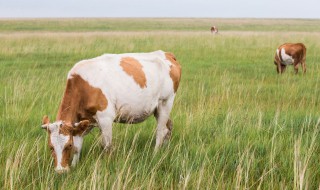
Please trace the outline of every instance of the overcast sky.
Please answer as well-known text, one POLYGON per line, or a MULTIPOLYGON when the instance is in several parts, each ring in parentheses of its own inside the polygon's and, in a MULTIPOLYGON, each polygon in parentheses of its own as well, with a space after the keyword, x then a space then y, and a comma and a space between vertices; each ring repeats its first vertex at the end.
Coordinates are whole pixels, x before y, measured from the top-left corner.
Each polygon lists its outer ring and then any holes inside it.
POLYGON ((12 17, 16 18, 23 17, 188 17, 231 18, 239 17, 256 18, 320 18, 320 0, 0 0, 0 17, 12 17))

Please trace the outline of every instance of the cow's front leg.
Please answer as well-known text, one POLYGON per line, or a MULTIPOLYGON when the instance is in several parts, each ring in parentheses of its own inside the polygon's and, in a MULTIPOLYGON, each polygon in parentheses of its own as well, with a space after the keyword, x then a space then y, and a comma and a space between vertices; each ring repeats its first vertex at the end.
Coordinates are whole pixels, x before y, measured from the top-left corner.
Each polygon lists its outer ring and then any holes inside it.
POLYGON ((112 140, 112 126, 114 119, 114 117, 106 116, 102 113, 99 115, 101 116, 97 115, 97 120, 101 130, 102 138, 102 145, 105 151, 107 151, 111 148, 112 140))
POLYGON ((79 161, 80 157, 80 152, 76 152, 73 156, 73 157, 71 165, 73 167, 75 167, 79 161))
POLYGON ((157 124, 156 141, 155 150, 156 150, 165 142, 170 139, 173 127, 172 122, 170 119, 170 113, 172 108, 174 97, 173 95, 172 97, 165 101, 160 102, 156 111, 155 116, 157 120, 157 124))
POLYGON ((294 67, 295 74, 299 73, 298 72, 299 65, 297 63, 294 67))
POLYGON ((74 145, 74 153, 71 165, 73 167, 75 167, 78 162, 79 162, 80 156, 81 151, 83 142, 83 137, 81 136, 75 136, 73 137, 74 145))
POLYGON ((113 120, 106 119, 99 122, 101 122, 100 129, 101 127, 102 137, 102 145, 105 151, 107 151, 111 148, 112 142, 112 126, 113 120))

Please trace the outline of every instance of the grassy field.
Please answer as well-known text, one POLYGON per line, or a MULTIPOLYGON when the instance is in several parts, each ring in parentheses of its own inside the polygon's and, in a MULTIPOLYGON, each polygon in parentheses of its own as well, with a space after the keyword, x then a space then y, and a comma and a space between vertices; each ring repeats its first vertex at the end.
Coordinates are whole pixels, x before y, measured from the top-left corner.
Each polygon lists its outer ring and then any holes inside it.
POLYGON ((320 20, 204 19, 193 19, 54 19, 0 20, 0 188, 7 189, 310 189, 319 189, 320 181, 320 85, 320 20), (59 175, 54 172, 52 159, 47 146, 47 133, 40 129, 41 117, 47 113, 51 118, 55 118, 65 85, 67 72, 77 61, 107 53, 142 52, 154 51, 160 49, 173 52, 181 63, 183 71, 182 79, 171 115, 174 123, 173 135, 169 144, 161 149, 159 153, 153 154, 156 119, 152 118, 140 124, 132 125, 114 124, 113 147, 111 153, 103 154, 99 140, 99 130, 95 129, 85 137, 81 160, 78 166, 67 174, 59 175), (304 42, 307 48, 307 74, 303 75, 300 68, 298 76, 293 74, 293 68, 289 67, 281 77, 277 75, 273 59, 276 47, 284 42, 304 42), (208 28, 214 23, 220 28, 220 35, 211 35, 208 28))

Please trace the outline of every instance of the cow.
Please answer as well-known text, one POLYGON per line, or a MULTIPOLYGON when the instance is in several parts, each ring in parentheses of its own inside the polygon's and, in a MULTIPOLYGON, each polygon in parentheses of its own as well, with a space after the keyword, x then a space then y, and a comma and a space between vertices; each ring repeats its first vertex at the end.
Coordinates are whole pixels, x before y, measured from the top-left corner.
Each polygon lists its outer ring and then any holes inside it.
POLYGON ((173 127, 173 123, 170 118, 170 114, 181 77, 181 67, 174 54, 159 50, 154 52, 144 53, 106 54, 95 58, 81 61, 74 65, 67 75, 67 82, 63 97, 55 121, 51 123, 48 116, 44 116, 42 120, 42 128, 48 131, 48 145, 51 150, 54 160, 55 172, 62 173, 69 171, 71 166, 75 166, 79 160, 81 150, 83 142, 83 138, 94 126, 98 126, 101 131, 103 148, 107 150, 110 148, 112 140, 112 128, 113 122, 135 124, 143 121, 150 116, 154 115, 157 122, 155 152, 165 142, 169 141, 173 127))
POLYGON ((212 26, 211 29, 211 33, 214 34, 218 34, 218 28, 216 26, 212 26))
POLYGON ((283 73, 288 65, 292 65, 294 66, 295 74, 299 73, 298 72, 299 62, 302 66, 302 69, 305 74, 306 72, 306 48, 304 44, 302 43, 286 43, 281 45, 277 48, 275 55, 274 62, 275 66, 276 64, 276 69, 279 74, 283 73))

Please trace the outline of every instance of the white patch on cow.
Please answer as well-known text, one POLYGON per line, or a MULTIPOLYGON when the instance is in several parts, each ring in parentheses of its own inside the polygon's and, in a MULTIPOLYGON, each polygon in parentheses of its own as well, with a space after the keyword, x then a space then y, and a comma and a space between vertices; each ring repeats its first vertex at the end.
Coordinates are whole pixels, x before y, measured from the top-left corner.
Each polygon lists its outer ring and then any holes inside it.
MULTIPOLYGON (((286 54, 285 49, 286 48, 282 48, 281 51, 282 62, 281 63, 285 65, 290 65, 294 63, 294 58, 293 60, 292 56, 286 54)), ((279 54, 278 51, 277 53, 279 54)))
POLYGON ((70 139, 70 136, 67 136, 59 133, 59 129, 62 123, 63 122, 59 121, 51 124, 49 124, 50 136, 51 143, 54 149, 55 155, 56 153, 57 165, 55 169, 57 171, 64 170, 66 169, 61 166, 62 158, 62 156, 63 150, 66 144, 70 139))

